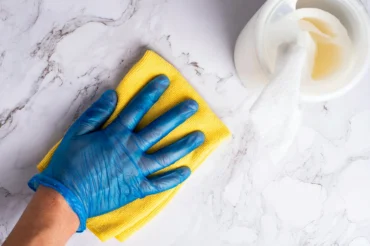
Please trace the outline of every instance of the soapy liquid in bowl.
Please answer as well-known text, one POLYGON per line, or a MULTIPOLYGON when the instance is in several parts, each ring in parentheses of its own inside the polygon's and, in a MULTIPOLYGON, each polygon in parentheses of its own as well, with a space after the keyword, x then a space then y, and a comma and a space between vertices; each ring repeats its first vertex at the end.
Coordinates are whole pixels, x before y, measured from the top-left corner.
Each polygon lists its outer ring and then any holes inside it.
POLYGON ((335 43, 330 42, 330 38, 335 38, 335 34, 326 23, 318 19, 310 18, 303 18, 302 20, 310 23, 316 27, 321 32, 329 37, 326 39, 314 32, 309 32, 312 38, 316 45, 316 50, 313 67, 312 71, 311 76, 313 80, 319 80, 323 79, 333 73, 340 68, 341 62, 344 58, 341 46, 335 43))
POLYGON ((309 76, 303 83, 310 84, 319 82, 324 83, 328 83, 346 75, 351 67, 352 42, 346 28, 338 18, 326 11, 316 8, 302 8, 300 9, 294 9, 289 13, 280 15, 268 24, 269 25, 266 29, 266 33, 267 37, 265 43, 268 68, 272 74, 276 66, 276 52, 279 46, 285 43, 298 43, 306 48, 309 52, 306 69, 309 76))
MULTIPOLYGON (((285 47, 293 44, 297 44, 305 49, 307 58, 302 71, 302 78, 299 82, 300 86, 301 99, 306 102, 321 102, 336 98, 348 92, 361 81, 369 70, 370 58, 370 20, 365 8, 359 0, 266 0, 265 4, 254 16, 239 36, 235 49, 235 65, 239 76, 245 86, 250 90, 258 92, 262 90, 269 84, 281 67, 277 52, 280 47, 285 47)), ((291 68, 292 72, 297 71, 299 68, 291 68)))

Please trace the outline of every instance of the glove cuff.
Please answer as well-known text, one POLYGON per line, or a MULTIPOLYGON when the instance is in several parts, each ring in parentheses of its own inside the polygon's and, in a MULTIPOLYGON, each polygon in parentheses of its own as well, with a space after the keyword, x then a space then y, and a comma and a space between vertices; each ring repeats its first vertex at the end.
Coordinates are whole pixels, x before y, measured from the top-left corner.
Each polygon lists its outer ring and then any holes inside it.
POLYGON ((81 202, 74 193, 69 190, 68 188, 58 181, 42 174, 36 174, 36 175, 32 177, 28 183, 28 186, 34 191, 36 191, 40 185, 53 189, 62 195, 66 201, 79 218, 80 222, 80 223, 79 227, 77 231, 78 233, 82 232, 86 229, 87 213, 82 203, 81 202))

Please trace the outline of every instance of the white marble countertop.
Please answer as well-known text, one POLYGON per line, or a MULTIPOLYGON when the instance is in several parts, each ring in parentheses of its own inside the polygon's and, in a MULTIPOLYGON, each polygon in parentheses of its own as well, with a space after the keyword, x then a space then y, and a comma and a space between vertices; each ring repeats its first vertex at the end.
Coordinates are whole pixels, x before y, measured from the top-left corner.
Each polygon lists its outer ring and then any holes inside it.
MULTIPOLYGON (((233 47, 238 34, 263 1, 255 0, 110 0, 101 1, 81 0, 48 1, 44 0, 1 0, 0 5, 0 234, 0 244, 9 233, 32 195, 26 183, 36 171, 35 166, 76 117, 107 88, 114 88, 126 72, 147 47, 154 49, 178 67, 233 132, 233 139, 217 151, 191 178, 171 204, 151 222, 123 244, 128 246, 165 245, 344 245, 356 246, 370 245, 370 76, 344 97, 325 103, 304 105, 304 120, 297 137, 286 158, 277 166, 251 163, 246 159, 248 135, 245 131, 249 108, 254 97, 244 89, 236 75, 233 63, 233 47)), ((101 245, 99 241, 90 231, 72 237, 68 245, 101 245)), ((111 240, 105 245, 122 245, 115 240, 111 240)))

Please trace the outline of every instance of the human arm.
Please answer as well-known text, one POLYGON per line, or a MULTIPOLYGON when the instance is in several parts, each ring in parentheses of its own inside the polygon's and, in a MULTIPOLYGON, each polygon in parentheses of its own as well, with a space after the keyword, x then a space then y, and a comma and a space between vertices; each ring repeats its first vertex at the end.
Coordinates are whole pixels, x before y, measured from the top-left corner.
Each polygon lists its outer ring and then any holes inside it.
POLYGON ((155 173, 171 165, 201 145, 204 141, 204 135, 200 132, 193 132, 174 143, 153 153, 147 153, 149 149, 177 127, 198 111, 198 104, 192 100, 186 100, 164 114, 142 129, 137 129, 138 124, 144 116, 157 101, 169 86, 169 80, 164 76, 159 76, 147 84, 130 102, 110 125, 103 129, 104 124, 115 110, 118 98, 114 91, 108 91, 77 120, 71 127, 56 150, 47 168, 41 173, 36 175, 30 180, 29 185, 35 191, 42 187, 48 187, 59 193, 77 216, 79 220, 78 232, 84 231, 86 227, 86 220, 112 211, 144 197, 174 188, 188 178, 191 172, 188 167, 181 167, 159 174, 155 173))
POLYGON ((65 245, 67 241, 76 231, 79 225, 79 221, 77 216, 70 207, 65 200, 59 193, 52 189, 40 186, 13 230, 3 245, 4 246, 38 246, 42 245, 55 246, 60 246, 65 245))

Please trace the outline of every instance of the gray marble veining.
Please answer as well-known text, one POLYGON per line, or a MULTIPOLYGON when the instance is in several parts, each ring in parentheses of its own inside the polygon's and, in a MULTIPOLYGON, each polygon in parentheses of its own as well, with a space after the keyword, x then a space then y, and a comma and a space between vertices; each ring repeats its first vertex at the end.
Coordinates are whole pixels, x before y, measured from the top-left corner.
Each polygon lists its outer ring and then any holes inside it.
MULTIPOLYGON (((298 135, 286 158, 278 166, 265 161, 253 162, 254 136, 247 128, 248 110, 256 97, 242 86, 234 70, 233 49, 238 33, 264 1, 258 0, 155 0, 58 1, 36 0, 1 0, 0 6, 0 243, 6 238, 33 194, 27 187, 27 181, 36 171, 35 166, 79 114, 106 89, 115 87, 128 70, 147 48, 154 49, 175 65, 208 102, 212 108, 233 132, 233 138, 206 161, 202 167, 193 175, 173 202, 150 223, 128 240, 124 245, 285 245, 370 245, 370 86, 368 77, 346 96, 326 103, 304 105, 304 120, 298 135)), ((99 241, 90 231, 73 237, 68 245, 100 245, 99 241)), ((112 239, 106 245, 122 245, 112 239)), ((369 10, 370 1, 362 0, 369 10)))

